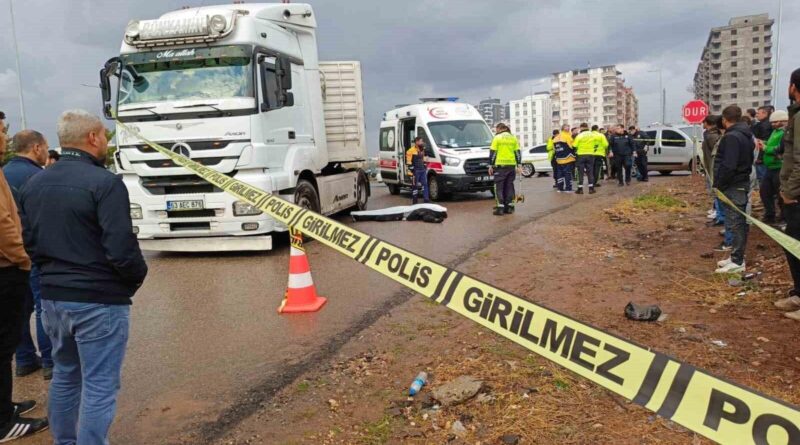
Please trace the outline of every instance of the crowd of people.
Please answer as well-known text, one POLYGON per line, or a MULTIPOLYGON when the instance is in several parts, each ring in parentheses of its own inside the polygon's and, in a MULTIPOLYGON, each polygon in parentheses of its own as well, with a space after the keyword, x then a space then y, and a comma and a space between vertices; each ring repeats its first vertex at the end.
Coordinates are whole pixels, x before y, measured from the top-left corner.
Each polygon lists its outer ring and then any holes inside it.
MULTIPOLYGON (((783 229, 787 235, 800 240, 800 140, 800 68, 791 74, 788 91, 790 100, 788 112, 768 106, 743 111, 739 106, 731 105, 722 110, 722 115, 709 115, 703 123, 702 164, 706 174, 708 189, 713 199, 713 207, 708 211, 709 226, 724 226, 720 233, 724 239, 716 250, 730 253, 730 257, 718 262, 715 271, 722 274, 746 272, 746 251, 749 229, 747 215, 752 215, 751 194, 757 190, 764 209, 760 219, 765 223, 783 229)), ((787 317, 800 321, 800 260, 787 250, 786 257, 794 285, 785 297, 775 302, 775 306, 784 311, 787 317)))
MULTIPOLYGON (((0 171, 0 443, 22 438, 50 428, 56 445, 99 445, 108 443, 108 433, 116 412, 116 401, 128 336, 131 299, 146 277, 147 267, 132 229, 128 193, 120 177, 107 170, 104 163, 108 148, 105 126, 98 117, 81 109, 63 112, 57 123, 57 135, 62 148, 60 156, 49 148, 46 138, 36 130, 21 130, 10 139, 15 154, 0 171), (23 416, 37 406, 35 400, 12 402, 12 358, 16 354, 16 376, 28 376, 42 369, 43 378, 49 381, 48 418, 32 418, 23 416), (38 352, 30 331, 30 318, 34 311, 38 352)), ((0 117, 0 160, 4 159, 8 142, 4 116, 0 117)))

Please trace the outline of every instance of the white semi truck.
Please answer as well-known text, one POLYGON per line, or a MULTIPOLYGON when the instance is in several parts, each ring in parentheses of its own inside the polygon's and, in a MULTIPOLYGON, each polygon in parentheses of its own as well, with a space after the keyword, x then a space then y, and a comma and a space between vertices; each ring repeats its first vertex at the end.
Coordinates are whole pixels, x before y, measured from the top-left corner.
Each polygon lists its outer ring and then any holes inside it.
POLYGON ((246 203, 240 202, 155 151, 142 140, 154 141, 197 162, 320 213, 332 214, 351 207, 364 209, 371 190, 362 164, 367 159, 360 66, 359 62, 324 62, 318 61, 315 14, 308 4, 234 4, 177 10, 154 20, 131 21, 126 28, 120 56, 110 59, 100 73, 104 112, 108 118, 114 116, 135 131, 129 132, 118 126, 115 165, 129 192, 133 224, 143 249, 169 251, 232 251, 272 249, 272 235, 287 228, 246 203))

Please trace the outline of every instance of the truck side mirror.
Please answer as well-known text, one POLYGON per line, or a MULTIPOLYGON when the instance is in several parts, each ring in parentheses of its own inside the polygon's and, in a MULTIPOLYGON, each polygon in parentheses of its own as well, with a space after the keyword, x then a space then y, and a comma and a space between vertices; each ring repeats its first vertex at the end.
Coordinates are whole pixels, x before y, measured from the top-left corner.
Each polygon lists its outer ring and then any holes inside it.
POLYGON ((121 61, 119 57, 113 57, 107 61, 99 72, 100 78, 100 83, 102 106, 104 116, 108 119, 113 119, 112 106, 110 103, 111 99, 111 93, 110 76, 119 76, 118 72, 121 65, 121 61))

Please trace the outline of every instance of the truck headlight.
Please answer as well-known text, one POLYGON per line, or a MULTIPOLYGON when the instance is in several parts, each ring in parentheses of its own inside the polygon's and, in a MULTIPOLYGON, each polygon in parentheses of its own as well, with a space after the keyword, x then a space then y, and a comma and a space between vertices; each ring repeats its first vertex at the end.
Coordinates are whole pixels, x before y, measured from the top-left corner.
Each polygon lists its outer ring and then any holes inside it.
POLYGON ((140 32, 140 25, 139 21, 133 20, 128 23, 128 24, 125 30, 125 36, 130 39, 134 39, 139 36, 140 32))
POLYGON ((259 209, 248 203, 240 201, 233 202, 233 210, 234 216, 245 216, 258 215, 262 213, 259 209))
POLYGON ((132 220, 143 219, 143 214, 141 206, 137 204, 130 204, 130 216, 132 220))
POLYGON ((209 21, 209 28, 213 31, 218 33, 222 33, 225 29, 227 25, 227 22, 224 16, 218 14, 211 17, 209 21))
POLYGON ((461 159, 453 157, 447 156, 442 156, 442 162, 447 166, 456 167, 460 165, 461 163, 461 159))

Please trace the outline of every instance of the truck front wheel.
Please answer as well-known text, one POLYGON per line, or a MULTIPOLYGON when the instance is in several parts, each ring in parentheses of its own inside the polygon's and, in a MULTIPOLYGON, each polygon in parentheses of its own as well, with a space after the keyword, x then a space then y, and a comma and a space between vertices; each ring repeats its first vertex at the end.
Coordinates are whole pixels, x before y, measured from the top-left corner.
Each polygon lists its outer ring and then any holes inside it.
POLYGON ((367 177, 365 173, 359 172, 357 181, 356 192, 356 206, 357 210, 361 211, 366 209, 369 195, 369 186, 367 177))
POLYGON ((318 192, 312 183, 304 179, 299 181, 296 187, 294 196, 296 205, 318 213, 320 212, 320 202, 318 192))

